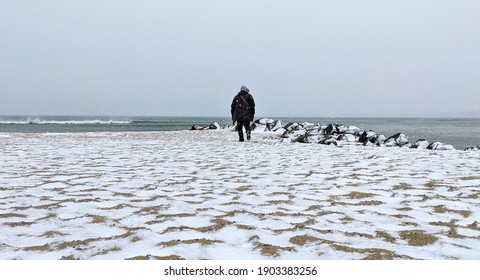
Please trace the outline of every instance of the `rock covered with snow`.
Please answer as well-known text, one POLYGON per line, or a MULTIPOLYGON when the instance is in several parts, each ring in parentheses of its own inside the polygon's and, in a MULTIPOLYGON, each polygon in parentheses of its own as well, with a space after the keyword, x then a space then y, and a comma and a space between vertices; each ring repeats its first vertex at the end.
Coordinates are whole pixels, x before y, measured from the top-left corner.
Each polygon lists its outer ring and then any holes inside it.
POLYGON ((209 129, 220 129, 221 127, 218 122, 214 122, 209 125, 209 129))
MULTIPOLYGON (((424 139, 420 139, 411 144, 408 136, 402 133, 397 133, 388 137, 373 130, 364 130, 352 125, 344 125, 336 123, 332 123, 325 125, 311 123, 306 121, 302 122, 292 122, 285 124, 280 120, 276 120, 268 118, 262 118, 254 121, 251 126, 253 132, 276 132, 284 140, 301 143, 310 143, 341 146, 346 145, 380 146, 387 147, 402 147, 418 149, 439 150, 455 150, 454 146, 436 141, 431 143, 424 139)), ((191 130, 209 130, 222 129, 218 122, 213 122, 207 127, 199 125, 193 125, 191 130)), ((235 130, 236 126, 226 125, 223 129, 235 130)), ((471 147, 464 150, 480 150, 480 144, 475 147, 471 147)))
POLYGON ((191 130, 203 130, 206 128, 200 125, 196 124, 192 126, 191 130))
POLYGON ((476 151, 480 150, 480 144, 476 144, 478 145, 475 147, 471 146, 473 147, 469 147, 464 150, 467 151, 476 151))
POLYGON ((403 147, 420 149, 441 150, 454 150, 453 146, 438 142, 430 143, 424 139, 420 139, 413 143, 410 143, 409 137, 402 133, 397 133, 388 137, 373 130, 363 130, 355 126, 351 126, 334 123, 323 125, 306 122, 293 122, 283 125, 282 121, 264 118, 256 120, 252 125, 252 130, 258 132, 277 132, 285 140, 290 140, 291 142, 306 143, 316 143, 320 144, 341 146, 346 145, 355 145, 397 147, 403 147))
POLYGON ((413 144, 411 148, 423 149, 427 149, 430 144, 427 140, 423 139, 420 139, 418 140, 413 144))
MULTIPOLYGON (((210 125, 206 126, 198 125, 199 124, 192 125, 191 130, 213 130, 222 129, 222 128, 219 123, 215 121, 216 122, 212 122, 210 125)), ((231 127, 227 126, 223 128, 226 129, 230 128, 231 127)))
POLYGON ((432 150, 455 150, 453 146, 451 145, 446 144, 436 141, 438 142, 434 142, 428 145, 427 149, 432 150))
POLYGON ((398 133, 389 137, 385 140, 385 146, 390 147, 394 147, 396 146, 401 147, 405 146, 409 144, 409 140, 407 136, 401 133, 398 133))

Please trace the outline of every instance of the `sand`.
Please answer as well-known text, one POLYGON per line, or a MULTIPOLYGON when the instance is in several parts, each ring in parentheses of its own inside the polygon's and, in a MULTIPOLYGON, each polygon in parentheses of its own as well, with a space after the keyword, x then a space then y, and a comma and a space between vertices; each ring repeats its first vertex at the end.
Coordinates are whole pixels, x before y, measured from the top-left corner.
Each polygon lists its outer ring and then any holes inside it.
POLYGON ((205 131, 46 134, 0 134, 0 259, 187 259, 191 260, 210 259, 315 259, 480 259, 480 153, 476 151, 435 151, 401 148, 367 147, 355 145, 340 147, 311 144, 290 143, 271 133, 254 133, 251 142, 238 143, 236 133, 225 130, 205 131))

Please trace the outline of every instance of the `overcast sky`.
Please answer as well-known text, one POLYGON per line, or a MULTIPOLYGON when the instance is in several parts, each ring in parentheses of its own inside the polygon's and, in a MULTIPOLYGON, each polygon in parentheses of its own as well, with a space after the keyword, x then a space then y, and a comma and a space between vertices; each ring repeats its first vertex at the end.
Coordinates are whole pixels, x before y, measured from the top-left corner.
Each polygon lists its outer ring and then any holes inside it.
POLYGON ((348 1, 222 0, 150 0, 75 0, 0 0, 0 115, 132 115, 155 116, 229 116, 231 100, 243 84, 250 88, 257 104, 257 117, 324 117, 471 116, 480 117, 480 1, 447 0, 348 1))

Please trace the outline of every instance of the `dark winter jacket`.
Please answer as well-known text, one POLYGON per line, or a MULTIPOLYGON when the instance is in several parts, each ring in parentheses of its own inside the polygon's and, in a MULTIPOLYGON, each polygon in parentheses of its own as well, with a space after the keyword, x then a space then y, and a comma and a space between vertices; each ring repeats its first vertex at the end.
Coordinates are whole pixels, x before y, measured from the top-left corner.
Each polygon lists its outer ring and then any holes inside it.
POLYGON ((242 90, 235 96, 232 102, 231 107, 231 113, 233 121, 244 120, 248 118, 249 121, 253 121, 255 112, 255 103, 252 95, 242 90))

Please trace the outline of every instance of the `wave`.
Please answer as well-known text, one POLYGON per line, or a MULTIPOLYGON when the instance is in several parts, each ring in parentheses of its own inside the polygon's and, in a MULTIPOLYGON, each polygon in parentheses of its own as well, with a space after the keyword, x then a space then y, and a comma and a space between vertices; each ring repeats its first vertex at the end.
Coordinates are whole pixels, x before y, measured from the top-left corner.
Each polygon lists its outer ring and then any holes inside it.
POLYGON ((107 120, 97 120, 99 119, 91 120, 49 120, 30 119, 28 120, 0 120, 0 124, 7 124, 26 125, 31 124, 46 125, 50 124, 65 125, 85 125, 83 124, 91 125, 108 124, 106 125, 125 124, 130 124, 133 122, 131 121, 107 120))
POLYGON ((158 124, 160 122, 156 120, 134 120, 129 123, 133 124, 142 125, 154 124, 158 124))

